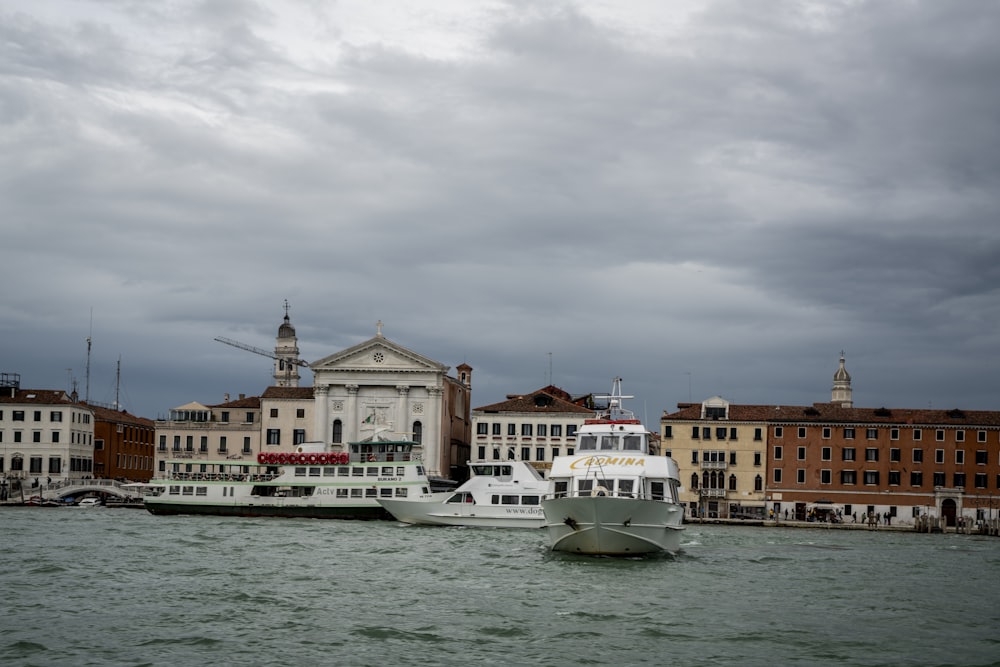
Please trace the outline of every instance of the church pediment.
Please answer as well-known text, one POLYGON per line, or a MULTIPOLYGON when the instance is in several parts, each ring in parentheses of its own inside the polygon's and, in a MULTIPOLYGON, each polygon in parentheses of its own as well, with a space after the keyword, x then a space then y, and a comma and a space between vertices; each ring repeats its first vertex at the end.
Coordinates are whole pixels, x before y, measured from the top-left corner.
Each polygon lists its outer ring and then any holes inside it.
POLYGON ((401 346, 383 337, 377 336, 369 340, 310 364, 310 368, 316 373, 327 370, 334 371, 408 371, 432 371, 438 373, 447 373, 448 367, 401 346))

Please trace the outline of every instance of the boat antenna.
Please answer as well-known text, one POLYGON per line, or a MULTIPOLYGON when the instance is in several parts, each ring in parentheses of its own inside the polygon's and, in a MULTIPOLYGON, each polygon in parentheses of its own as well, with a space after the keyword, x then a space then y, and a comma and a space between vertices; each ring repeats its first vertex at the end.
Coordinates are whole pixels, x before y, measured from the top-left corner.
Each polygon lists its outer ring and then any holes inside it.
POLYGON ((87 347, 87 353, 85 379, 85 402, 89 403, 90 368, 92 341, 93 311, 91 307, 90 316, 90 328, 89 333, 86 339, 87 347))

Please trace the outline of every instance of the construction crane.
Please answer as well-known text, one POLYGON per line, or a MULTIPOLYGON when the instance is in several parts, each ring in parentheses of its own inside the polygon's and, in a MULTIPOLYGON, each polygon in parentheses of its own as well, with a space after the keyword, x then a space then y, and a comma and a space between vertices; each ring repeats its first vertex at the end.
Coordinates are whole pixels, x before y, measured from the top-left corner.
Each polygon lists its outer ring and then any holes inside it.
POLYGON ((292 365, 303 367, 309 367, 309 363, 299 359, 286 359, 279 356, 270 351, 220 336, 215 338, 214 340, 222 343, 282 362, 285 367, 286 379, 286 385, 290 384, 291 372, 292 365))

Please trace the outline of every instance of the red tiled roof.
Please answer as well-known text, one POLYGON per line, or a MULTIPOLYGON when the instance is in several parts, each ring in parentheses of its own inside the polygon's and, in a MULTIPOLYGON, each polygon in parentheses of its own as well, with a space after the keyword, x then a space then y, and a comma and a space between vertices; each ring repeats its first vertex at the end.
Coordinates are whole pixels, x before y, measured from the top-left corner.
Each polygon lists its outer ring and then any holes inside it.
POLYGON ((261 398, 274 399, 314 399, 314 387, 288 387, 270 386, 264 392, 261 398))
POLYGON ((594 410, 580 406, 568 400, 569 394, 559 389, 550 386, 525 395, 508 395, 509 400, 473 409, 477 412, 499 413, 504 412, 545 413, 575 413, 593 416, 594 410), (557 394, 551 393, 549 389, 557 389, 557 394))
POLYGON ((19 389, 12 391, 11 388, 4 388, 0 390, 0 403, 7 404, 27 404, 50 405, 60 404, 73 405, 81 405, 77 402, 74 402, 70 396, 64 391, 60 390, 49 390, 19 389))
MULTIPOLYGON (((766 405, 729 405, 729 421, 743 421, 797 423, 846 423, 903 424, 945 426, 951 425, 974 426, 1000 426, 1000 411, 944 410, 884 408, 847 408, 831 403, 816 403, 810 406, 766 405)), ((682 421, 701 420, 701 404, 678 404, 679 410, 661 417, 665 421, 682 421)))

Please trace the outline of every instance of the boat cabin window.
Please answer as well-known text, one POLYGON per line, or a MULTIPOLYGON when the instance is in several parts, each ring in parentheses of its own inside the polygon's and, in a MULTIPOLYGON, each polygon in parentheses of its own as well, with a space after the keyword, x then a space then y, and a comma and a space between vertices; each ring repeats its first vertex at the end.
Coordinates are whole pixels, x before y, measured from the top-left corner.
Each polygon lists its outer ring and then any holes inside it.
POLYGON ((601 443, 600 448, 602 451, 617 450, 617 437, 612 435, 606 435, 601 437, 601 443))
POLYGON ((365 489, 365 498, 376 498, 378 489, 375 487, 370 487, 365 489))
POLYGON ((583 496, 590 496, 593 488, 593 479, 579 479, 578 482, 578 495, 583 496))
POLYGON ((347 498, 348 496, 348 489, 345 489, 341 488, 336 490, 336 497, 339 498, 347 498))
POLYGON ((394 467, 390 466, 386 466, 381 468, 381 475, 386 476, 393 476, 394 467))
POLYGON ((577 449, 581 451, 597 450, 597 435, 581 435, 578 441, 577 449))
POLYGON ((379 469, 376 467, 370 467, 366 469, 367 471, 367 476, 377 477, 379 474, 379 469))
POLYGON ((634 491, 634 480, 630 479, 620 479, 618 482, 618 492, 619 496, 629 497, 633 497, 634 491))
POLYGON ((350 489, 350 494, 351 498, 363 498, 363 489, 357 488, 350 489))
POLYGON ((471 494, 464 492, 460 493, 457 493, 453 495, 448 499, 447 503, 473 503, 474 500, 471 494))
POLYGON ((556 497, 564 497, 567 493, 568 487, 568 483, 565 481, 556 481, 554 487, 554 492, 556 497))
POLYGON ((641 451, 642 437, 641 435, 626 435, 624 438, 624 450, 629 451, 641 451))
POLYGON ((408 489, 404 487, 395 489, 395 496, 398 498, 403 498, 407 497, 408 493, 408 489))
POLYGON ((664 500, 664 483, 661 481, 651 481, 650 484, 650 492, 653 500, 664 500))
POLYGON ((594 492, 598 495, 613 495, 614 487, 614 479, 602 479, 597 481, 597 485, 594 492))
POLYGON ((521 496, 521 504, 524 505, 536 506, 540 504, 540 496, 530 495, 532 496, 521 496))

